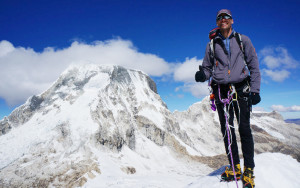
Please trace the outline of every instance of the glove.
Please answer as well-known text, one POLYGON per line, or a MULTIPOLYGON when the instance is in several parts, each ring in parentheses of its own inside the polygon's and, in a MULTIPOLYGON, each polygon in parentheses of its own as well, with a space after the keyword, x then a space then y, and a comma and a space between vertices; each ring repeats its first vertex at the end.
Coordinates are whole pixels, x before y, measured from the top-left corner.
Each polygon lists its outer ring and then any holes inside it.
POLYGON ((254 105, 258 104, 261 100, 260 94, 258 93, 251 92, 251 95, 252 105, 254 105))
POLYGON ((195 77, 195 81, 198 82, 204 82, 206 80, 206 76, 203 70, 202 66, 199 66, 199 71, 196 72, 195 77))

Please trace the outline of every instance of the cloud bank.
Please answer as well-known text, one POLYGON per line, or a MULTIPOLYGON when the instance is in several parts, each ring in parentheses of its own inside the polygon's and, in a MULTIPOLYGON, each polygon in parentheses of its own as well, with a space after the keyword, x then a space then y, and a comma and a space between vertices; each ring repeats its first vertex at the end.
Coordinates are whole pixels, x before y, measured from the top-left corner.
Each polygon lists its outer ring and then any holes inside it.
POLYGON ((289 78, 290 74, 290 70, 293 69, 297 68, 299 66, 300 62, 296 60, 289 54, 287 49, 283 47, 266 47, 259 52, 260 62, 268 68, 266 68, 262 69, 262 73, 276 82, 282 82, 288 78, 289 78))
POLYGON ((285 107, 281 105, 273 105, 272 104, 271 109, 279 112, 300 112, 300 107, 299 105, 295 105, 290 107, 285 107))
POLYGON ((8 41, 0 41, 0 73, 1 77, 0 88, 0 97, 4 99, 8 105, 16 105, 24 102, 29 96, 40 93, 49 87, 70 64, 83 64, 87 63, 102 64, 111 64, 124 66, 126 68, 142 70, 151 76, 161 76, 171 74, 172 70, 172 66, 163 59, 153 54, 139 52, 130 41, 119 39, 119 38, 105 41, 96 41, 91 44, 76 41, 72 43, 70 47, 63 49, 45 48, 43 52, 35 52, 32 48, 15 47, 8 41))
MULTIPOLYGON (((42 52, 36 52, 33 48, 16 47, 8 41, 4 40, 0 41, 0 73, 1 77, 0 86, 0 98, 4 99, 8 105, 13 106, 23 103, 28 97, 42 92, 51 86, 51 85, 67 67, 73 64, 84 64, 88 63, 99 64, 107 64, 120 65, 126 68, 141 70, 151 76, 173 78, 175 82, 183 83, 175 91, 189 92, 194 96, 200 98, 208 95, 209 91, 207 83, 196 83, 194 80, 195 73, 198 69, 198 66, 202 64, 202 59, 192 58, 188 58, 182 63, 170 63, 154 54, 139 52, 131 41, 117 38, 104 41, 96 41, 90 44, 76 41, 72 43, 69 47, 62 49, 57 49, 50 47, 45 48, 42 52)), ((290 77, 290 70, 298 67, 300 63, 294 59, 284 47, 267 47, 259 52, 260 61, 266 68, 262 70, 263 75, 270 77, 273 81, 281 82, 290 77)), ((274 106, 274 108, 283 109, 278 107, 274 106)))
POLYGON ((177 91, 181 90, 186 92, 190 92, 193 96, 200 98, 208 95, 209 93, 207 82, 201 83, 196 83, 195 80, 195 74, 198 69, 199 65, 203 65, 202 64, 203 59, 199 60, 195 57, 190 59, 186 58, 185 62, 177 64, 174 71, 174 80, 177 81, 185 83, 183 84, 185 85, 176 88, 177 91))

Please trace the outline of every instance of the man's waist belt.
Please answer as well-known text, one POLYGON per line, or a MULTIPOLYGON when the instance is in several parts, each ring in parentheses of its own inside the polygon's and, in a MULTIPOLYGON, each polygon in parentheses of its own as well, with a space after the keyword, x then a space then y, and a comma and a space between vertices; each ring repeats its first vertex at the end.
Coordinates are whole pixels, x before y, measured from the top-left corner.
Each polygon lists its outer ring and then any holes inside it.
POLYGON ((217 85, 220 85, 221 90, 222 89, 229 88, 231 84, 232 85, 236 87, 235 88, 238 92, 238 90, 242 90, 246 84, 249 85, 251 84, 249 84, 250 80, 250 77, 245 78, 242 82, 234 83, 230 84, 232 83, 224 84, 218 84, 214 81, 212 81, 212 87, 217 87, 217 85))

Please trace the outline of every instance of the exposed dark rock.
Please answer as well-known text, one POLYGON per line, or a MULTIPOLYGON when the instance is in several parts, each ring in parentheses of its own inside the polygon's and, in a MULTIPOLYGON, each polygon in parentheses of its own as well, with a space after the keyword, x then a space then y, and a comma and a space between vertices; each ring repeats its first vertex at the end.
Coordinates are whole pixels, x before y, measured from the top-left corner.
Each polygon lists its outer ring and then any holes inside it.
POLYGON ((101 128, 100 131, 96 134, 96 138, 97 142, 101 144, 102 145, 109 147, 111 149, 116 149, 117 151, 121 151, 122 148, 125 142, 125 141, 120 134, 115 132, 113 135, 114 136, 107 136, 106 131, 101 131, 101 128))
POLYGON ((265 130, 253 124, 251 124, 251 128, 254 132, 259 133, 268 134, 265 130))
POLYGON ((160 129, 152 122, 148 119, 142 116, 138 116, 136 117, 138 125, 142 133, 149 139, 158 145, 162 146, 163 144, 164 146, 165 136, 166 132, 160 129))
POLYGON ((30 105, 30 110, 33 111, 34 111, 40 108, 40 105, 43 101, 44 100, 40 97, 34 95, 34 96, 31 97, 29 107, 30 105))
POLYGON ((151 90, 157 94, 159 94, 157 92, 157 88, 156 84, 151 78, 147 76, 146 79, 147 77, 147 81, 149 86, 151 90))
POLYGON ((128 72, 127 69, 124 68, 119 66, 115 66, 111 76, 112 81, 120 83, 131 83, 131 81, 132 81, 128 72))
POLYGON ((135 174, 136 173, 136 169, 133 167, 125 167, 121 168, 121 170, 128 174, 135 174))
POLYGON ((135 129, 133 128, 131 128, 126 131, 126 135, 127 145, 128 145, 130 149, 135 150, 135 143, 136 145, 135 136, 135 129))
POLYGON ((0 122, 0 136, 5 134, 9 132, 10 131, 12 127, 10 123, 8 122, 8 118, 6 117, 1 121, 0 122))

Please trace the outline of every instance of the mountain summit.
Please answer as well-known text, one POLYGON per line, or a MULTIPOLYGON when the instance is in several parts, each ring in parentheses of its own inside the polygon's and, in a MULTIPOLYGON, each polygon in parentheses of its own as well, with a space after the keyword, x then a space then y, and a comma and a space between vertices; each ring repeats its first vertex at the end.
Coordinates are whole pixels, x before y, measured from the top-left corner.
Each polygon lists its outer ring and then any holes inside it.
MULTIPOLYGON (((210 110, 208 96, 203 101, 193 104, 187 111, 171 113, 156 91, 156 85, 151 78, 141 71, 131 70, 119 66, 90 64, 79 66, 72 66, 67 69, 48 90, 38 95, 30 97, 25 104, 17 108, 7 117, 0 121, 0 187, 76 187, 80 186, 97 187, 149 187, 153 186, 168 187, 182 187, 195 180, 195 176, 203 176, 227 163, 216 113, 210 110)), ((252 126, 254 133, 256 153, 269 152, 279 152, 290 155, 299 160, 300 131, 298 127, 292 124, 286 124, 278 113, 274 112, 270 113, 257 112, 252 114, 252 126)))
MULTIPOLYGON (((136 154, 145 158, 151 158, 146 150, 149 143, 160 147, 164 146, 181 155, 187 154, 185 148, 191 145, 191 141, 184 131, 180 130, 179 125, 157 93, 156 85, 150 77, 140 71, 128 70, 119 66, 101 65, 86 65, 82 66, 70 66, 48 90, 41 94, 28 99, 26 103, 12 112, 10 116, 4 118, 0 123, 1 134, 0 139, 0 171, 1 182, 8 186, 55 186, 77 186, 85 182, 84 174, 95 172, 100 173, 99 164, 97 157, 92 150, 97 150, 102 147, 106 148, 113 152, 119 152, 126 147, 136 154)), ((129 167, 129 172, 134 170, 129 167)))

